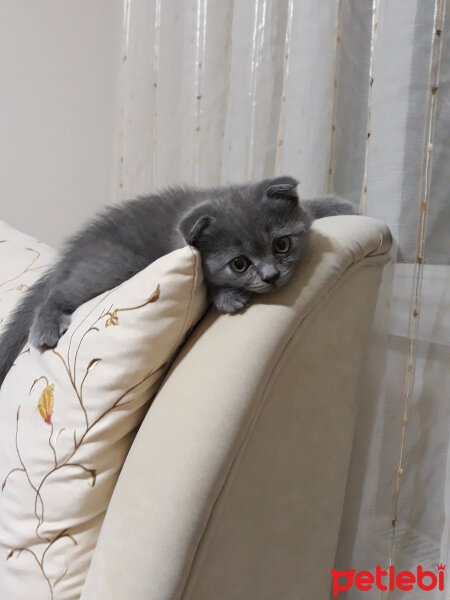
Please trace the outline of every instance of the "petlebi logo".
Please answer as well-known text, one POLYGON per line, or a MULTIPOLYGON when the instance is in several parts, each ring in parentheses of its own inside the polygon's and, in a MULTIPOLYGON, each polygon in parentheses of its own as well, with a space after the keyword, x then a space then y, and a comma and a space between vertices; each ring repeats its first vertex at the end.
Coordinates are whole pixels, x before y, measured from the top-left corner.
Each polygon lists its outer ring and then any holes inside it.
POLYGON ((415 589, 419 589, 425 591, 430 591, 435 589, 444 590, 446 565, 440 564, 437 567, 437 573, 429 570, 424 570, 420 564, 415 571, 402 571, 396 572, 395 566, 390 566, 387 570, 383 570, 381 566, 376 566, 375 574, 369 571, 362 571, 356 572, 355 568, 347 571, 338 571, 331 568, 332 580, 332 592, 334 597, 338 597, 340 591, 347 591, 354 587, 361 591, 369 591, 376 587, 382 591, 393 591, 397 590, 408 591, 415 589))

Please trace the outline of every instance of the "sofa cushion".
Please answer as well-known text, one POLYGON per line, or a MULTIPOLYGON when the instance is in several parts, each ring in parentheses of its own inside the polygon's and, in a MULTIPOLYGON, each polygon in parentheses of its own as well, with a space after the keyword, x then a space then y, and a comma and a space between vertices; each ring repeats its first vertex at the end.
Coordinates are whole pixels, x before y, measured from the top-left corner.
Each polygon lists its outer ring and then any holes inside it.
MULTIPOLYGON (((80 306, 73 315, 72 323, 55 348, 42 353, 31 347, 26 347, 9 372, 0 391, 0 479, 2 486, 0 497, 0 597, 10 600, 73 599, 79 597, 107 506, 120 470, 138 427, 174 354, 188 332, 204 312, 207 304, 198 252, 186 246, 160 259, 121 285, 80 306)), ((28 268, 24 256, 35 257, 36 242, 3 225, 0 248, 0 285, 14 277, 14 288, 31 283, 30 269, 35 268, 37 260, 28 268)), ((51 260, 51 249, 45 255, 51 260)))

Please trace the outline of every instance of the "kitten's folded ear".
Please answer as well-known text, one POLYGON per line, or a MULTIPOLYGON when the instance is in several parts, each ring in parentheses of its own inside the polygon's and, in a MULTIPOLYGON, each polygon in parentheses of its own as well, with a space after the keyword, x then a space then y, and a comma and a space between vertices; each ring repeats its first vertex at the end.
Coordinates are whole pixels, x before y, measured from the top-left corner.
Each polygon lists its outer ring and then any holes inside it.
POLYGON ((271 198, 277 198, 295 201, 296 202, 298 201, 298 197, 296 189, 299 182, 292 177, 286 176, 281 176, 268 181, 268 185, 265 190, 266 197, 271 198))
POLYGON ((186 215, 179 224, 179 230, 186 241, 189 245, 196 246, 203 234, 214 221, 214 217, 199 213, 199 210, 194 210, 186 215))

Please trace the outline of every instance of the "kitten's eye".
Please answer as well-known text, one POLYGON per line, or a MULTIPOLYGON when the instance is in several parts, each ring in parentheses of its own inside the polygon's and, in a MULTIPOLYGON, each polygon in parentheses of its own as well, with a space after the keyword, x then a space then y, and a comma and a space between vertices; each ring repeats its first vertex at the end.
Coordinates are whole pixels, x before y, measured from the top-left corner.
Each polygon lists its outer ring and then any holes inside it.
POLYGON ((230 265, 233 270, 238 273, 242 273, 246 271, 250 263, 250 261, 244 256, 239 256, 230 261, 230 265))
POLYGON ((283 254, 287 252, 290 248, 291 242, 290 244, 290 240, 288 236, 284 236, 277 239, 273 242, 273 248, 275 253, 283 254))

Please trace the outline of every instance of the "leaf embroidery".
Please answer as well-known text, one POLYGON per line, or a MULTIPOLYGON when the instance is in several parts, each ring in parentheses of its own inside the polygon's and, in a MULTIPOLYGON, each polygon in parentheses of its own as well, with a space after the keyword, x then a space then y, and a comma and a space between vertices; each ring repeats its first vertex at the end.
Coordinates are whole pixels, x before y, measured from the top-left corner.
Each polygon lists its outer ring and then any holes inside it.
POLYGON ((86 369, 86 373, 87 372, 100 361, 101 361, 101 358, 93 358, 89 363, 86 369))
POLYGON ((159 299, 160 293, 160 288, 159 283, 156 288, 149 298, 142 304, 138 306, 122 308, 117 308, 112 312, 107 312, 105 316, 109 314, 109 318, 105 321, 105 327, 114 326, 119 325, 119 320, 118 311, 126 311, 135 310, 143 307, 150 303, 154 302, 159 299))
POLYGON ((110 313, 110 316, 107 320, 104 327, 115 326, 119 324, 118 311, 120 309, 116 309, 112 312, 114 313, 110 313))
POLYGON ((55 384, 50 384, 45 387, 39 399, 38 405, 38 409, 40 414, 43 419, 47 424, 51 424, 51 417, 53 412, 54 398, 54 390, 55 384))

